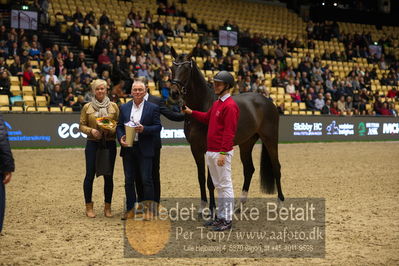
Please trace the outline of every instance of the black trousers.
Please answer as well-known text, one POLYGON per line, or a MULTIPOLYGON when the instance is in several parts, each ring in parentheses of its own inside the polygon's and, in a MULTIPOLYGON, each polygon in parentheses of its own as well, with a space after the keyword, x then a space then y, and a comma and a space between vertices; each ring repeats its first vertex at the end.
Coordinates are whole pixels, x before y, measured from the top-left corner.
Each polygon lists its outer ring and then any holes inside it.
POLYGON ((5 212, 5 205, 6 197, 5 190, 5 186, 3 183, 3 181, 4 177, 2 173, 0 173, 0 232, 2 231, 4 218, 5 212))
MULTIPOLYGON (((152 165, 152 172, 154 192, 154 201, 158 203, 160 202, 161 187, 160 180, 160 148, 155 148, 154 151, 154 155, 152 165)), ((138 201, 140 202, 144 200, 143 193, 143 186, 141 180, 143 179, 139 178, 138 178, 135 183, 137 193, 138 197, 138 201)))
MULTIPOLYGON (((85 151, 86 167, 86 174, 83 185, 84 191, 85 203, 92 203, 92 196, 93 184, 95 176, 96 170, 95 166, 96 158, 96 152, 101 143, 97 141, 87 140, 85 151)), ((104 176, 104 201, 107 203, 111 203, 112 199, 113 189, 113 174, 109 176, 104 176)), ((116 141, 107 141, 106 144, 107 148, 110 149, 111 158, 112 172, 113 173, 115 163, 116 155, 116 141)))

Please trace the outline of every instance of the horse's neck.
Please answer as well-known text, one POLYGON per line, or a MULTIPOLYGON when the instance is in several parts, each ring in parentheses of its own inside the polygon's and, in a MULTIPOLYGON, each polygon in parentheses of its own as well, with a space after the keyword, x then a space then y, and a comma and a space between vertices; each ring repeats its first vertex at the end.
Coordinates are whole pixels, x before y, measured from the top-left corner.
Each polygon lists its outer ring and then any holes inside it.
POLYGON ((191 81, 187 90, 186 104, 192 109, 204 112, 208 111, 215 99, 215 96, 211 88, 209 88, 202 74, 197 67, 193 71, 191 81))

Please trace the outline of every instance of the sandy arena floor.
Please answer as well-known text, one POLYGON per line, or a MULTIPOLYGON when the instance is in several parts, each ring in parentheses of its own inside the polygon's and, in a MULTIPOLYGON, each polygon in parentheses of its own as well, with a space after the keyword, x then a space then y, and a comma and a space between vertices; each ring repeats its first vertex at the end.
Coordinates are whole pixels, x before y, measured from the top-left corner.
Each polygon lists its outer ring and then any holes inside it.
MULTIPOLYGON (((366 265, 370 264, 391 265, 399 265, 399 169, 397 165, 399 157, 399 142, 372 143, 335 143, 283 144, 279 146, 282 169, 282 185, 286 197, 322 197, 326 199, 326 259, 259 258, 255 259, 181 259, 168 258, 144 259, 123 258, 123 226, 120 216, 123 207, 124 191, 122 164, 118 156, 116 166, 113 210, 116 217, 109 219, 102 216, 102 178, 96 180, 93 195, 98 217, 90 220, 84 216, 84 209, 82 185, 84 174, 84 154, 82 149, 58 150, 14 150, 17 170, 12 181, 7 187, 7 204, 6 217, 3 234, 0 238, 0 265, 38 265, 77 264, 81 265, 168 264, 178 265, 193 264, 263 265, 268 264, 295 265, 315 264, 330 265, 366 265)), ((162 150, 161 178, 163 187, 162 197, 197 197, 199 193, 195 165, 188 146, 176 147, 165 146, 162 150)), ((237 151, 233 163, 233 179, 236 195, 239 195, 242 184, 242 168, 237 151)), ((259 173, 257 168, 251 186, 250 197, 262 196, 259 189, 259 173)), ((254 164, 258 169, 260 145, 256 145, 254 152, 254 164)))

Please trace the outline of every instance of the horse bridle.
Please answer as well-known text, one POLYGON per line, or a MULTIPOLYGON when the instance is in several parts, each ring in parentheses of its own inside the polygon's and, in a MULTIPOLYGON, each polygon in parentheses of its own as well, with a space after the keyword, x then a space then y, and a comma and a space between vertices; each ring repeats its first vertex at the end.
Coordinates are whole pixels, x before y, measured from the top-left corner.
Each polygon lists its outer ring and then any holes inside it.
MULTIPOLYGON (((186 95, 187 91, 186 90, 187 84, 183 84, 180 80, 174 79, 173 80, 172 78, 171 83, 177 85, 181 90, 183 95, 186 95)), ((186 64, 190 64, 190 71, 193 67, 193 61, 191 60, 189 61, 179 62, 173 61, 173 64, 177 66, 180 66, 186 64)), ((190 79, 187 79, 187 83, 189 80, 190 79)))

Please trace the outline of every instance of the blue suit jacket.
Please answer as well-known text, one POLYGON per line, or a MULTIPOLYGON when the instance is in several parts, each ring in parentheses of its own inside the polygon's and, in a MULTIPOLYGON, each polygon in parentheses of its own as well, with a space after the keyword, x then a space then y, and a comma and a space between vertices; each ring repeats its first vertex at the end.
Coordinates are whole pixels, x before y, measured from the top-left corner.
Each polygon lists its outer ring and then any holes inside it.
MULTIPOLYGON (((155 104, 145 101, 144 103, 143 110, 140 122, 144 127, 143 132, 138 134, 138 147, 141 153, 145 157, 154 157, 154 145, 155 139, 161 130, 160 114, 159 107, 155 104)), ((119 142, 125 134, 125 128, 124 124, 130 121, 130 117, 133 104, 133 100, 127 103, 122 105, 121 108, 119 119, 117 127, 117 137, 119 142)), ((133 148, 128 148, 122 147, 120 156, 124 156, 127 150, 131 149, 133 148)))

